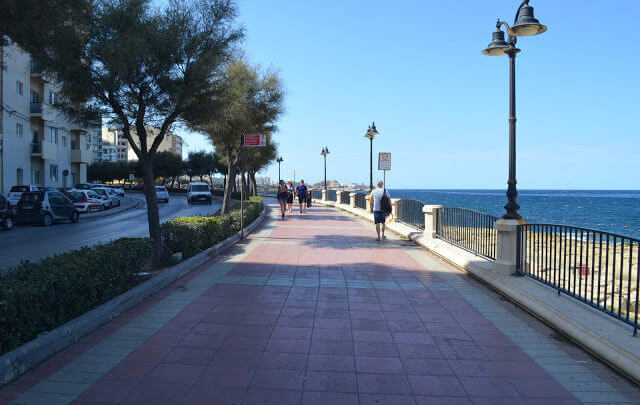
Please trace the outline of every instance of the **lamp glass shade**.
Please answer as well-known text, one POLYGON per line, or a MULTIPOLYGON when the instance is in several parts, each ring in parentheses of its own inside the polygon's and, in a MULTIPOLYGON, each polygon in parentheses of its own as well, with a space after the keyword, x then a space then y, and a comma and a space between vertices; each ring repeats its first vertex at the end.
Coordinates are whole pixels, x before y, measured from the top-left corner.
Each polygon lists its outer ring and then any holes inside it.
POLYGON ((518 11, 517 18, 512 27, 510 27, 507 31, 510 35, 519 36, 530 36, 540 34, 546 31, 547 27, 541 24, 534 16, 534 8, 525 3, 518 11))
POLYGON ((502 56, 513 47, 505 41, 503 30, 498 29, 492 33, 492 40, 485 50, 482 51, 482 54, 492 56, 502 56))

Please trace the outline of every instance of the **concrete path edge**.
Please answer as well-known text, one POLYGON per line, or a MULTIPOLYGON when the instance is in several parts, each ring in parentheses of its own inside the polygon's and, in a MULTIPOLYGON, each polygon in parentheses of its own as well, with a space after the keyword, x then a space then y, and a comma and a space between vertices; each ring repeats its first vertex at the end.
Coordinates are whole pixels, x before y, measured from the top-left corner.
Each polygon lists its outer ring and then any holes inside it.
MULTIPOLYGON (((551 303, 556 294, 555 290, 541 283, 526 277, 509 278, 495 274, 491 270, 492 262, 441 240, 424 237, 422 232, 401 223, 392 222, 387 224, 387 228, 400 235, 406 237, 413 242, 458 268, 466 272, 537 318, 568 337, 576 343, 636 383, 640 385, 640 341, 631 335, 632 327, 616 320, 570 297, 562 296, 563 302, 556 306, 551 303), (578 314, 579 322, 557 307, 571 308, 571 314, 578 314)), ((360 209, 346 205, 314 199, 316 203, 334 207, 356 215, 373 222, 373 216, 360 209)))
MULTIPOLYGON (((5 354, 0 357, 0 386, 8 383, 53 355, 62 350, 139 303, 154 293, 194 270, 212 258, 240 241, 240 232, 184 261, 168 269, 149 280, 74 319, 42 336, 31 341, 5 354)), ((265 204, 260 216, 244 229, 245 236, 254 231, 264 220, 268 212, 268 208, 265 204)))

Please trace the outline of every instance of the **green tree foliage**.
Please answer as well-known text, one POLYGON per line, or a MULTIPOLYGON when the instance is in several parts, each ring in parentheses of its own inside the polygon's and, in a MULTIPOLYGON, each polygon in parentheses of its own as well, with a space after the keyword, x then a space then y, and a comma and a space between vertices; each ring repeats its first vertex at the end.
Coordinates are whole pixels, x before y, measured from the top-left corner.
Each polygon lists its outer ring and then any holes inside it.
POLYGON ((155 153, 153 160, 153 166, 154 174, 158 177, 162 177, 163 179, 179 177, 184 174, 184 164, 181 157, 175 153, 167 151, 155 153))
POLYGON ((284 89, 276 72, 261 72, 257 66, 251 66, 243 60, 237 60, 228 65, 220 81, 221 91, 218 101, 222 106, 217 115, 213 115, 208 119, 195 123, 196 128, 207 133, 218 154, 224 157, 223 162, 227 164, 227 179, 222 208, 222 213, 228 213, 230 208, 230 199, 233 188, 234 179, 238 169, 241 138, 242 134, 263 133, 272 133, 275 129, 275 123, 283 111, 284 89))
MULTIPOLYGON (((68 29, 73 34, 68 41, 35 44, 43 50, 33 53, 45 72, 62 84, 60 93, 66 103, 59 105, 71 116, 79 120, 94 118, 97 111, 114 126, 121 129, 138 158, 141 166, 148 212, 149 233, 154 243, 154 264, 158 265, 162 256, 162 249, 157 200, 154 185, 153 158, 168 129, 176 123, 198 121, 219 113, 217 75, 233 53, 235 43, 244 33, 235 25, 236 5, 232 0, 170 0, 167 5, 161 6, 150 0, 93 0, 87 16, 68 29), (160 127, 160 132, 147 143, 147 125, 160 127)), ((46 23, 46 14, 33 24, 46 23)))

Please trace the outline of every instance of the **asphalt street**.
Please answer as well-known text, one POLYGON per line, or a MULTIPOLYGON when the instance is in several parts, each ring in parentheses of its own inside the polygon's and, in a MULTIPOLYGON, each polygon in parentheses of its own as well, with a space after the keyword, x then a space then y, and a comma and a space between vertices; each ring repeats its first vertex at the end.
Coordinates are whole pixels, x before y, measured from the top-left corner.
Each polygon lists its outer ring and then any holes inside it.
MULTIPOLYGON (((148 227, 146 205, 143 195, 131 195, 135 199, 139 199, 142 203, 137 207, 131 210, 113 215, 96 218, 91 218, 81 215, 78 223, 63 222, 54 224, 49 227, 44 227, 40 225, 31 225, 17 226, 11 231, 0 231, 0 272, 13 265, 17 264, 22 260, 28 260, 33 261, 41 258, 95 244, 107 242, 123 237, 131 237, 148 236, 148 227)), ((220 207, 220 203, 215 200, 212 205, 204 204, 188 205, 184 196, 172 196, 169 203, 160 203, 160 218, 161 222, 180 216, 195 215, 206 215, 216 212, 220 207)))

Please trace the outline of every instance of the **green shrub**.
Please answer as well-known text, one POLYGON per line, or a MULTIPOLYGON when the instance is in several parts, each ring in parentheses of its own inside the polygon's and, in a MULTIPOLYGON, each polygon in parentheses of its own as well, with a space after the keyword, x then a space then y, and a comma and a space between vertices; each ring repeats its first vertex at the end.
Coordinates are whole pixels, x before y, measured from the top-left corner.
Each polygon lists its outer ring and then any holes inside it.
POLYGON ((188 258, 193 256, 203 250, 216 244, 232 235, 234 231, 231 226, 229 217, 224 216, 219 217, 180 217, 163 223, 161 227, 164 249, 166 255, 170 255, 177 252, 182 252, 183 258, 188 258))
POLYGON ((40 334, 53 329, 63 324, 126 291, 145 279, 138 274, 145 268, 152 251, 152 245, 150 239, 134 238, 123 238, 107 244, 99 245, 53 256, 34 263, 24 262, 12 269, 0 278, 0 354, 7 352, 35 338, 40 334))

